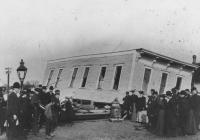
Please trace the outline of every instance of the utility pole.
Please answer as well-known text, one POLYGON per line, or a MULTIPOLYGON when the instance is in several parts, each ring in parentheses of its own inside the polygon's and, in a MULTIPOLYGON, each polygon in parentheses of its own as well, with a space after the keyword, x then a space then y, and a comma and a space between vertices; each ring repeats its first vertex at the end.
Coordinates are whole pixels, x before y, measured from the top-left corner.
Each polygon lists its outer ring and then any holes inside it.
POLYGON ((9 91, 10 85, 9 87, 10 83, 10 77, 11 69, 12 68, 9 67, 5 68, 7 76, 7 93, 9 93, 9 91))

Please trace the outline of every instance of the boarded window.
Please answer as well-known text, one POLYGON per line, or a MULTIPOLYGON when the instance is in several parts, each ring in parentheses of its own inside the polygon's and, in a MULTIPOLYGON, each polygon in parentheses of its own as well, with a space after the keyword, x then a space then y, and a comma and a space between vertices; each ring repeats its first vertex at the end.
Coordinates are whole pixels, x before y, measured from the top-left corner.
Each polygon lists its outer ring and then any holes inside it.
POLYGON ((71 82, 70 81, 70 86, 68 87, 73 87, 74 82, 77 74, 78 68, 74 68, 72 75, 71 82))
POLYGON ((58 83, 60 79, 61 74, 63 70, 64 69, 59 69, 58 75, 56 80, 55 87, 56 88, 58 83))
POLYGON ((177 77, 176 88, 179 89, 181 88, 182 78, 183 77, 177 77))
POLYGON ((51 70, 49 76, 47 83, 47 86, 49 86, 49 84, 53 75, 54 71, 55 70, 51 70))
POLYGON ((118 90, 118 89, 120 78, 122 67, 123 66, 117 66, 115 71, 114 82, 113 89, 118 90))
POLYGON ((97 89, 102 89, 102 83, 103 83, 106 71, 106 67, 102 67, 101 69, 100 76, 99 76, 97 89))
POLYGON ((82 82, 81 87, 85 87, 86 84, 89 71, 89 67, 86 67, 85 70, 83 77, 83 78, 82 82))
POLYGON ((142 89, 146 94, 147 92, 149 83, 151 74, 151 69, 147 68, 145 68, 144 77, 143 82, 142 89))
POLYGON ((168 77, 167 73, 162 73, 161 81, 160 86, 159 94, 162 94, 164 92, 167 80, 167 75, 168 77))

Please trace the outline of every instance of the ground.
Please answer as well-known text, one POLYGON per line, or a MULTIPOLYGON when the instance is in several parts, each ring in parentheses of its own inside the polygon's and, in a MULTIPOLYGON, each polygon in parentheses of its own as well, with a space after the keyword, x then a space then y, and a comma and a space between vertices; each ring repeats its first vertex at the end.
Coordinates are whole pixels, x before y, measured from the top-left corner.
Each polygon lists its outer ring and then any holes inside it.
MULTIPOLYGON (((167 140, 199 140, 200 138, 200 133, 194 136, 187 136, 175 138, 164 138, 156 136, 152 134, 145 129, 140 129, 142 130, 134 129, 139 125, 137 124, 129 121, 119 122, 110 122, 106 120, 97 120, 93 121, 87 121, 75 122, 72 126, 70 125, 59 126, 56 130, 55 134, 57 135, 51 139, 54 140, 167 140)), ((45 134, 44 129, 42 129, 37 137, 30 135, 28 136, 28 140, 44 140, 45 138, 45 134)), ((1 136, 0 139, 3 140, 7 140, 3 136, 1 136)))

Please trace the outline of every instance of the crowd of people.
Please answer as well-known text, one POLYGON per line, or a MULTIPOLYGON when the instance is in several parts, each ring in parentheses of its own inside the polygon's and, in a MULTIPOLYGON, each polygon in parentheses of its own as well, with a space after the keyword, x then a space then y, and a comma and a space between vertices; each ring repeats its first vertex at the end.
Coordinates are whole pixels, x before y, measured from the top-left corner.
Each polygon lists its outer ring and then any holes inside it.
MULTIPOLYGON (((8 94, 0 91, 0 135, 5 132, 8 140, 21 140, 26 139, 26 137, 30 132, 36 136, 39 134, 39 130, 45 125, 45 130, 46 138, 50 138, 54 136, 54 131, 59 122, 72 123, 74 116, 73 100, 67 97, 61 104, 60 99, 60 90, 56 89, 56 91, 51 85, 48 90, 46 86, 39 85, 38 87, 31 89, 27 89, 21 90, 20 84, 17 82, 15 82, 12 87, 8 94)), ((126 116, 126 118, 131 120, 137 122, 141 123, 141 126, 145 126, 149 131, 157 135, 161 136, 174 137, 182 135, 195 135, 200 129, 200 94, 194 86, 191 91, 188 89, 180 91, 176 88, 174 88, 164 94, 160 94, 155 90, 151 88, 151 95, 147 97, 143 91, 130 90, 130 92, 126 92, 126 96, 123 98, 122 111, 122 116, 126 116)))
POLYGON ((171 91, 168 91, 164 94, 158 94, 158 92, 151 88, 151 94, 149 97, 145 96, 143 91, 138 92, 135 90, 131 91, 132 95, 127 92, 124 98, 123 109, 123 113, 127 115, 127 118, 133 121, 139 122, 143 124, 149 131, 159 136, 172 137, 190 135, 195 135, 200 129, 199 124, 200 126, 200 95, 195 87, 190 90, 188 89, 180 91, 176 88, 171 89, 171 91))
MULTIPOLYGON (((12 87, 8 94, 0 91, 0 135, 6 133, 8 140, 22 140, 26 139, 27 135, 31 133, 36 136, 39 134, 39 130, 45 125, 45 130, 46 138, 50 138, 54 136, 54 131, 56 127, 60 121, 66 122, 65 118, 61 117, 61 113, 65 117, 67 117, 65 112, 71 110, 71 114, 73 113, 71 100, 66 98, 65 101, 61 104, 59 99, 60 95, 60 90, 55 90, 51 85, 48 90, 46 86, 39 85, 38 87, 31 89, 27 89, 21 90, 19 82, 15 82, 12 87)), ((72 118, 68 117, 70 122, 72 122, 72 118)))

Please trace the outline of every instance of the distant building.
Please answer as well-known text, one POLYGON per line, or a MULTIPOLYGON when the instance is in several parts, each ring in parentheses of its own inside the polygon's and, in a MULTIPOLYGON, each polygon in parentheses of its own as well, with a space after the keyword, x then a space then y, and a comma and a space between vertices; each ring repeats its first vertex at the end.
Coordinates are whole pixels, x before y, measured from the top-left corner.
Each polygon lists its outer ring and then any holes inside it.
POLYGON ((161 94, 174 87, 181 89, 191 88, 192 77, 194 70, 198 68, 198 66, 171 58, 145 49, 141 49, 137 49, 114 52, 102 53, 97 54, 83 55, 71 57, 61 59, 49 60, 46 67, 44 79, 44 84, 48 86, 52 85, 57 88, 61 89, 61 96, 69 96, 73 95, 74 98, 80 99, 91 100, 95 102, 104 102, 108 103, 114 100, 117 96, 122 103, 122 99, 125 95, 125 91, 135 89, 140 90, 144 90, 145 94, 150 94, 150 89, 155 89, 161 94))

